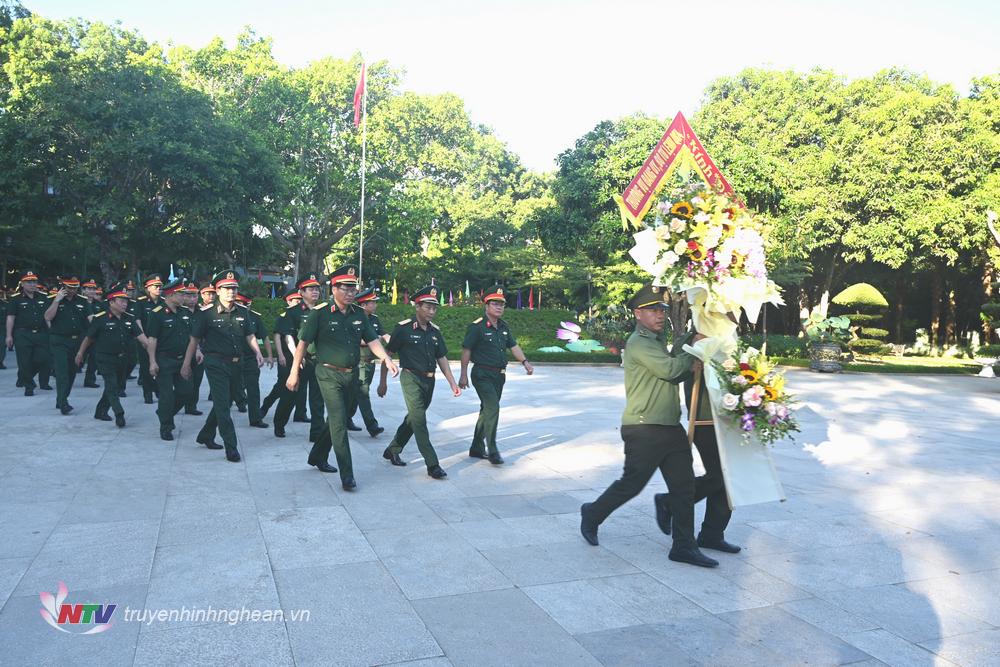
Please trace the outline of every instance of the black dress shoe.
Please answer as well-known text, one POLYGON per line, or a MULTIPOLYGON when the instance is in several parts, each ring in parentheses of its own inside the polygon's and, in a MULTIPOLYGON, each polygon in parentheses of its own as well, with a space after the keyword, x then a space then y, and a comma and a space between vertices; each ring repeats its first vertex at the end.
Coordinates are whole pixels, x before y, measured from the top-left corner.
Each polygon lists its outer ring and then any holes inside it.
POLYGON ((342 480, 342 488, 346 491, 353 491, 357 488, 357 484, 353 477, 349 477, 342 480))
POLYGON ((276 424, 274 426, 274 436, 280 438, 286 437, 285 428, 276 424))
POLYGON ((241 413, 246 413, 247 411, 247 406, 245 405, 237 405, 238 412, 241 413))
POLYGON ((29 396, 34 396, 34 389, 32 388, 25 388, 24 392, 24 396, 28 397, 29 396))
POLYGON ((166 441, 170 441, 174 440, 171 429, 167 428, 160 428, 160 435, 161 439, 166 441))
POLYGON ((704 539, 700 533, 697 542, 699 547, 733 554, 741 552, 741 547, 727 542, 723 539, 704 539))
POLYGON ((67 402, 67 403, 64 403, 64 407, 66 407, 71 411, 75 409, 74 407, 67 402))
POLYGON ((311 421, 306 417, 300 416, 296 416, 293 418, 293 422, 304 423, 308 423, 311 421))
POLYGON ((112 417, 111 417, 107 414, 99 414, 95 413, 94 418, 98 420, 105 421, 112 421, 112 417))
POLYGON ((89 388, 100 388, 100 385, 96 383, 91 383, 85 382, 82 387, 89 388))
POLYGON ((380 434, 386 430, 382 427, 378 426, 372 429, 367 429, 371 437, 376 437, 380 434))
POLYGON ((492 464, 497 465, 502 465, 504 462, 504 460, 498 452, 493 452, 495 453, 489 454, 488 459, 492 464))
POLYGON ((443 479, 447 477, 446 471, 441 468, 440 465, 435 465, 428 468, 428 475, 435 479, 443 479))
POLYGON ((71 413, 73 409, 70 405, 65 405, 58 409, 60 409, 61 414, 66 415, 70 414, 71 413))
POLYGON ((120 398, 124 398, 128 396, 124 390, 121 390, 118 395, 120 398))
POLYGON ((389 461, 392 465, 397 466, 406 466, 407 463, 401 459, 399 455, 391 451, 391 449, 387 447, 383 453, 383 458, 389 461))
POLYGON ((698 548, 694 546, 688 547, 678 547, 674 546, 669 553, 668 557, 671 561, 686 563, 702 567, 713 568, 719 565, 717 561, 702 554, 698 548))
POLYGON ((581 534, 590 545, 595 546, 599 546, 598 535, 598 529, 599 525, 590 515, 590 510, 593 503, 585 503, 580 507, 581 520, 581 524, 580 528, 581 534))
POLYGON ((356 425, 356 423, 352 420, 347 420, 347 430, 350 431, 361 432, 362 428, 356 425))
POLYGON ((154 404, 154 400, 152 396, 145 396, 144 399, 144 403, 147 404, 154 404))
POLYGON ((199 435, 196 439, 197 443, 205 445, 209 449, 217 450, 223 448, 223 445, 216 444, 213 439, 204 438, 199 435))
POLYGON ((205 414, 201 411, 197 409, 186 409, 184 414, 198 416, 205 414))
POLYGON ((238 451, 234 449, 226 452, 226 457, 227 461, 232 462, 238 462, 242 459, 238 451))
POLYGON ((667 535, 671 535, 672 525, 672 515, 669 503, 669 494, 656 494, 654 497, 654 503, 656 514, 656 522, 662 532, 667 535))
POLYGON ((326 473, 335 473, 339 470, 326 462, 310 462, 310 465, 316 468, 320 471, 326 473))
POLYGON ((119 414, 115 416, 115 423, 118 428, 124 428, 126 424, 124 414, 119 414))
POLYGON ((468 455, 469 457, 474 458, 483 459, 487 459, 487 453, 483 452, 476 451, 470 448, 468 455))
POLYGON ((126 380, 135 380, 137 376, 130 374, 128 376, 127 374, 126 380))
POLYGON ((48 384, 40 384, 39 387, 40 389, 49 391, 54 390, 52 386, 48 384))
POLYGON ((16 382, 16 387, 20 388, 24 386, 22 381, 19 378, 16 382))
POLYGON ((249 423, 251 427, 260 428, 268 428, 269 424, 266 423, 261 420, 257 420, 259 421, 249 423))

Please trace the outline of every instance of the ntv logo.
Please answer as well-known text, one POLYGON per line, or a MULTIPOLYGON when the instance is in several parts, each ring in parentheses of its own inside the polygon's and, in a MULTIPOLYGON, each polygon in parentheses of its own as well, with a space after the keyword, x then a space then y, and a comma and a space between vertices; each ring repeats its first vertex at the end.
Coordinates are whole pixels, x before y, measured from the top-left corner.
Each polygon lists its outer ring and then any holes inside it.
POLYGON ((60 581, 58 590, 55 596, 47 592, 41 592, 40 597, 43 607, 40 611, 42 618, 52 627, 59 631, 74 634, 90 635, 104 632, 112 627, 111 619, 117 607, 115 604, 104 605, 100 604, 64 604, 69 591, 64 583, 60 581), (72 626, 84 626, 93 624, 94 626, 82 632, 61 627, 65 624, 72 626))

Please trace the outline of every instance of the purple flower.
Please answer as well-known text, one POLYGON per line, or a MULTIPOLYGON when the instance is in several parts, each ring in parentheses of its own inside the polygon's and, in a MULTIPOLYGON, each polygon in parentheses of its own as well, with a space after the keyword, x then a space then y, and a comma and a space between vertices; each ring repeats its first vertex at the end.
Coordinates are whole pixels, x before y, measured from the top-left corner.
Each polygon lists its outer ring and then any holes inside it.
POLYGON ((742 430, 747 431, 753 431, 755 426, 754 422, 755 418, 752 413, 746 412, 741 418, 741 426, 742 430))

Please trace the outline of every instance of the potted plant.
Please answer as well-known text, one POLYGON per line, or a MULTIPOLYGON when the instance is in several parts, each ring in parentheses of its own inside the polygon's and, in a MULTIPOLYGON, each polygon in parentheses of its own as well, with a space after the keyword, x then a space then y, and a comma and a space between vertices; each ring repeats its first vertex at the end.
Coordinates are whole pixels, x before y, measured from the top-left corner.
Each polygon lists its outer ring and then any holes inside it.
POLYGON ((824 317, 818 310, 814 310, 802 322, 803 328, 809 339, 810 369, 819 372, 842 372, 841 356, 842 346, 850 337, 850 319, 845 316, 824 317))

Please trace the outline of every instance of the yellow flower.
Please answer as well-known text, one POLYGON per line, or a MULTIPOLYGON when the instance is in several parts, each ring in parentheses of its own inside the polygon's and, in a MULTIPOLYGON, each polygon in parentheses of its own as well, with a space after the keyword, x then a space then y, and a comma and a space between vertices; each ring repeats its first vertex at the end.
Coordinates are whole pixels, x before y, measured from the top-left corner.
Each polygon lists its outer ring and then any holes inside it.
POLYGON ((779 396, 778 392, 773 386, 765 385, 764 389, 767 400, 772 401, 776 400, 779 396))
POLYGON ((759 375, 755 371, 751 370, 741 370, 741 374, 751 385, 759 380, 759 375))
POLYGON ((690 218, 693 213, 693 208, 690 203, 684 201, 675 203, 671 209, 671 214, 686 218, 690 218))

